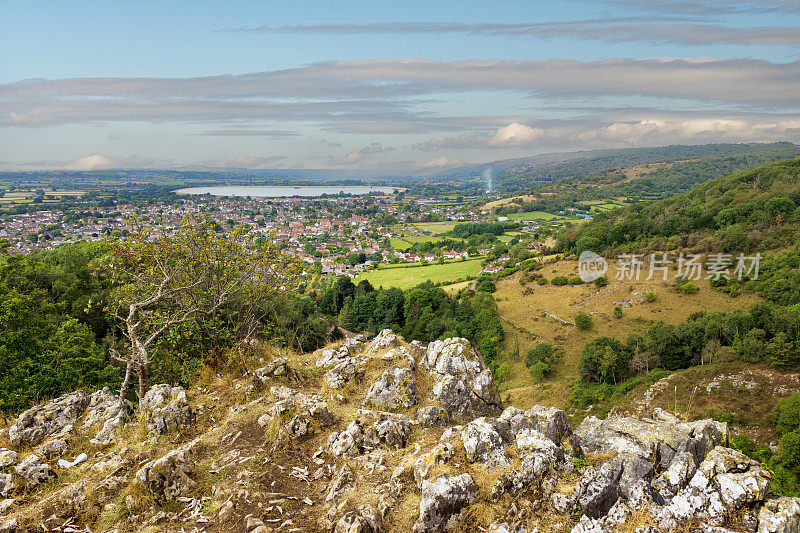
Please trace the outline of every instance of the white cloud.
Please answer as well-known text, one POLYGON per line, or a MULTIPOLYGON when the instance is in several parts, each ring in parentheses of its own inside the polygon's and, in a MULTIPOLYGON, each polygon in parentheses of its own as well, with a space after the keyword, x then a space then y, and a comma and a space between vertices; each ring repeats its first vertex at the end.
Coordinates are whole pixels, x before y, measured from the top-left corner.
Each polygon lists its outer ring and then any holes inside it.
POLYGON ((450 158, 442 156, 437 158, 419 163, 418 167, 424 169, 440 169, 461 166, 464 164, 464 161, 458 158, 450 158))
POLYGON ((170 168, 174 166, 172 159, 165 159, 161 160, 148 158, 143 158, 137 155, 122 157, 105 156, 100 154, 90 154, 92 155, 83 156, 76 159, 65 164, 63 167, 69 170, 78 170, 82 171, 106 169, 129 169, 152 168, 170 168))
POLYGON ((496 134, 489 141, 489 145, 500 147, 521 147, 534 145, 543 139, 546 134, 544 130, 521 124, 515 122, 502 127, 498 129, 496 134))

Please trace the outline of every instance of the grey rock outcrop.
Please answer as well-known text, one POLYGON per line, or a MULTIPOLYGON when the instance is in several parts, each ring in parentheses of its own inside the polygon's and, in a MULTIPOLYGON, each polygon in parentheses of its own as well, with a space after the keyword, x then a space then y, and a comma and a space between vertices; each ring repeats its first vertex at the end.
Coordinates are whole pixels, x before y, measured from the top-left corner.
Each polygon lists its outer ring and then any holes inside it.
POLYGON ((367 392, 365 402, 380 408, 386 409, 409 408, 418 403, 417 387, 413 371, 409 368, 400 368, 396 366, 392 366, 385 371, 375 382, 367 392))
POLYGON ((195 413, 189 405, 185 390, 181 387, 172 387, 166 384, 156 384, 145 395, 144 399, 140 403, 140 408, 146 414, 148 433, 151 437, 157 436, 189 425, 194 422, 195 413))
POLYGON ((437 406, 426 406, 418 408, 416 416, 416 420, 419 425, 424 428, 447 426, 450 422, 449 416, 446 410, 437 406))
POLYGON ((121 399, 107 387, 92 394, 89 403, 81 428, 85 430, 97 425, 101 426, 96 435, 91 441, 94 444, 104 446, 117 442, 121 431, 125 423, 129 421, 134 411, 133 405, 127 400, 121 399))
POLYGON ((354 420, 340 433, 333 433, 329 435, 327 447, 334 456, 354 456, 362 454, 366 450, 381 447, 391 450, 397 450, 405 447, 410 431, 410 422, 406 416, 392 413, 359 409, 354 420))
POLYGON ((434 446, 431 451, 421 455, 415 462, 413 468, 413 473, 415 481, 418 487, 421 488, 423 481, 427 479, 429 472, 437 465, 442 464, 450 460, 455 455, 455 450, 452 444, 448 443, 441 443, 434 446))
POLYGON ((24 479, 28 488, 34 488, 51 481, 57 477, 51 466, 36 454, 31 454, 26 457, 18 464, 14 468, 15 472, 24 479))
POLYGON ((508 423, 494 419, 489 419, 482 417, 468 423, 461 432, 461 439, 466 452, 467 460, 472 463, 480 462, 489 470, 503 469, 511 465, 511 459, 505 450, 505 440, 502 435, 508 435, 508 423))
POLYGON ((49 436, 62 431, 66 426, 73 425, 83 413, 88 405, 90 400, 83 391, 79 390, 44 403, 27 410, 20 415, 14 425, 10 427, 8 432, 9 438, 14 446, 19 446, 20 444, 35 445, 39 444, 49 436))
POLYGON ((364 370, 359 360, 353 357, 346 357, 338 362, 331 370, 326 373, 323 379, 330 388, 337 389, 341 389, 348 383, 355 378, 363 374, 364 370))
POLYGON ((189 476, 193 473, 194 462, 193 457, 199 445, 199 440, 194 440, 166 454, 160 458, 146 463, 136 472, 136 480, 144 486, 156 500, 163 501, 186 495, 190 490, 196 486, 196 482, 189 476))
POLYGON ((380 518, 377 511, 370 505, 361 505, 357 511, 351 511, 345 514, 337 523, 334 529, 334 533, 380 533, 380 518))
POLYGON ((255 370, 254 375, 263 382, 267 382, 272 378, 286 376, 290 374, 291 370, 289 366, 287 358, 280 357, 272 361, 265 366, 255 370))
POLYGON ((420 515, 412 530, 416 533, 430 532, 435 533, 446 531, 452 527, 465 509, 477 498, 478 486, 469 474, 464 473, 460 475, 442 475, 432 482, 425 480, 422 485, 422 496, 420 502, 420 515))
POLYGON ((796 498, 781 497, 781 498, 772 499, 765 502, 758 515, 758 533, 796 533, 800 532, 800 499, 796 498))
POLYGON ((5 467, 11 466, 17 463, 18 459, 18 452, 4 448, 0 448, 0 469, 7 468, 5 467))
POLYGON ((420 366, 428 371, 435 382, 431 392, 431 399, 448 412, 451 417, 469 419, 484 416, 498 416, 502 410, 502 403, 491 373, 486 367, 480 354, 474 350, 468 340, 461 338, 452 338, 444 340, 438 340, 430 343, 420 361, 420 366))
POLYGON ((7 473, 0 473, 0 498, 5 498, 13 491, 14 487, 13 479, 11 474, 7 473))

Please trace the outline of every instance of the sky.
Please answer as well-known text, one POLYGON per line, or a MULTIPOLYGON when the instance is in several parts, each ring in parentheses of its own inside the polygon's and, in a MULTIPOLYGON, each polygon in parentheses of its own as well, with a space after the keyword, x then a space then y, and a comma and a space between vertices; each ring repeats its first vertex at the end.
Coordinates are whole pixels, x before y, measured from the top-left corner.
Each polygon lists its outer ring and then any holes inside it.
POLYGON ((200 0, 0 1, 0 170, 29 170, 135 168, 196 169, 262 168, 355 170, 390 174, 422 174, 468 164, 563 151, 718 142, 800 141, 800 0, 752 2, 735 0, 379 1, 206 1, 200 0))

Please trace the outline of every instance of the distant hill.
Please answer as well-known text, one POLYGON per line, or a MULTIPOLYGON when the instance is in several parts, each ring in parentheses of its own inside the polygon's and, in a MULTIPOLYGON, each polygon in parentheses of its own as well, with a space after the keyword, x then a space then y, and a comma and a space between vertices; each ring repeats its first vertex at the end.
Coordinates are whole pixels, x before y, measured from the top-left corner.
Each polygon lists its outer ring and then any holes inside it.
POLYGON ((762 158, 744 158, 736 160, 742 164, 757 165, 769 161, 800 155, 800 146, 787 142, 767 143, 687 145, 675 145, 659 147, 619 149, 547 154, 527 158, 492 162, 460 168, 435 174, 429 178, 470 181, 487 180, 486 172, 491 172, 493 190, 510 193, 522 191, 543 183, 554 183, 582 178, 601 177, 607 173, 640 165, 691 160, 702 158, 723 158, 727 156, 753 155, 762 154, 762 158))
POLYGON ((643 248, 658 250, 695 247, 707 251, 751 251, 761 251, 785 248, 796 243, 800 223, 800 157, 779 161, 742 171, 733 172, 701 184, 688 191, 660 201, 637 204, 597 215, 594 221, 566 236, 562 242, 564 248, 601 250, 643 248))

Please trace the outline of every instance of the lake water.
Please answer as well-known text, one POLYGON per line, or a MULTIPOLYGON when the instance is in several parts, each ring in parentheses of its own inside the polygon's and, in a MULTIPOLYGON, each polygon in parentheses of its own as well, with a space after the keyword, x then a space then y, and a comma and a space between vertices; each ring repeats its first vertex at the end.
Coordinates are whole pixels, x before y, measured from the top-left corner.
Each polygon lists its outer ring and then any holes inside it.
POLYGON ((209 194, 215 196, 227 196, 281 198, 297 196, 308 197, 317 197, 323 194, 333 195, 343 193, 358 195, 375 192, 391 194, 396 188, 388 187, 356 186, 211 186, 207 187, 196 187, 180 189, 175 192, 179 193, 197 195, 209 194))

